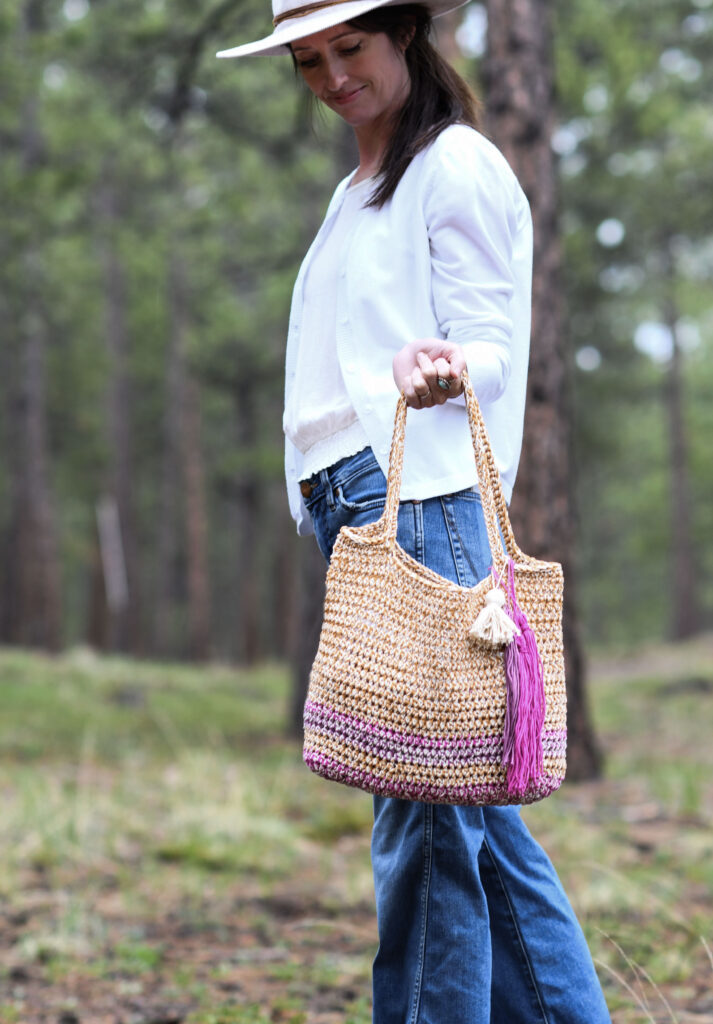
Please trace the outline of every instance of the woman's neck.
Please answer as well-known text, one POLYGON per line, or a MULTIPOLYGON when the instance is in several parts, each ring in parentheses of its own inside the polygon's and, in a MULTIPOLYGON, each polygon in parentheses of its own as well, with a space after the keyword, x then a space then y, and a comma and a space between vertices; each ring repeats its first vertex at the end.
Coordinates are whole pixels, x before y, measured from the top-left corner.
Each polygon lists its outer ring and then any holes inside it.
POLYGON ((359 155, 359 165, 353 180, 356 183, 373 176, 379 171, 385 153, 387 149, 390 136, 390 132, 378 131, 375 125, 371 125, 360 127, 355 129, 359 155))
POLYGON ((369 122, 354 128, 359 154, 359 166, 355 175, 354 183, 375 175, 379 172, 401 111, 410 91, 410 82, 406 80, 402 91, 397 100, 391 107, 369 122))

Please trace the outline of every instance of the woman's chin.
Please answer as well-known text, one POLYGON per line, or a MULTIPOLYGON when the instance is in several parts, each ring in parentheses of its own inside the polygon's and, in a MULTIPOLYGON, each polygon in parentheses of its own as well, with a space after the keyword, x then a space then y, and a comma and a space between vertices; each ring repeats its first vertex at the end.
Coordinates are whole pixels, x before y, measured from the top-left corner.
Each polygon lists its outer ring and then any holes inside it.
POLYGON ((355 128, 367 125, 376 119, 374 111, 370 108, 367 100, 360 92, 351 101, 344 103, 339 103, 333 102, 329 104, 330 108, 349 125, 355 128))

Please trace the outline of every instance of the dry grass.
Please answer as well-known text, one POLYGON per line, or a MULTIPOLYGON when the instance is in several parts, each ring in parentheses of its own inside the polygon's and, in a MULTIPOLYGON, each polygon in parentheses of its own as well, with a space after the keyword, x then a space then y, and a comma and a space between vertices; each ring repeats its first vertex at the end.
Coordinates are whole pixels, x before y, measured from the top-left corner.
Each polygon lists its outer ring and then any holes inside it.
MULTIPOLYGON (((0 655, 3 714, 0 724, 0 915, 0 1022, 80 1021, 84 1024, 155 1024, 172 1020, 195 1024, 262 1024, 283 1021, 311 1024, 365 1024, 369 1019, 369 971, 375 940, 369 861, 370 800, 362 794, 324 783, 302 768, 298 748, 282 739, 287 677, 278 665, 251 672, 139 664, 74 652, 56 661, 10 650, 0 655)), ((713 660, 709 646, 667 649, 659 663, 646 656, 594 675, 591 692, 598 729, 609 760, 606 780, 564 789, 555 797, 525 811, 530 826, 552 856, 584 925, 616 1023, 644 1022, 713 1023, 711 935, 713 875, 713 747, 713 660)))

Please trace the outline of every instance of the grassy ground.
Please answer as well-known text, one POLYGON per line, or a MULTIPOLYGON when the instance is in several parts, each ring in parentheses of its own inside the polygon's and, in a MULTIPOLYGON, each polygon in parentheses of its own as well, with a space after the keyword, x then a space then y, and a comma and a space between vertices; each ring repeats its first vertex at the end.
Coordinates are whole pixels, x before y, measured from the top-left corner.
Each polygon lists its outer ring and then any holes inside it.
MULTIPOLYGON (((282 738, 287 677, 281 667, 267 666, 251 672, 130 663, 77 651, 55 661, 12 650, 0 654, 0 1023, 174 1024, 366 1024, 370 1021, 369 970, 376 943, 369 863, 370 798, 312 777, 301 765, 299 749, 282 738)), ((713 638, 695 644, 597 664, 590 689, 599 734, 607 755, 607 779, 578 787, 565 785, 558 795, 524 812, 531 828, 553 858, 585 928, 616 1022, 713 1022, 713 744, 713 638)))

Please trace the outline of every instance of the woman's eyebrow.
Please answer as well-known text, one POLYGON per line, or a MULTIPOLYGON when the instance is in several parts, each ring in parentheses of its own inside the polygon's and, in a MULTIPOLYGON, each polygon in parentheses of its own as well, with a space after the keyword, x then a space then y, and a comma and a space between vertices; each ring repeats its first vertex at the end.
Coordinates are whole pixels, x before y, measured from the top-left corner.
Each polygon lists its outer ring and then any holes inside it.
MULTIPOLYGON (((331 43, 345 36, 353 34, 356 30, 352 28, 351 30, 340 33, 328 39, 327 42, 331 43)), ((311 49, 314 47, 306 46, 301 46, 293 44, 292 47, 293 52, 300 50, 311 49)))

